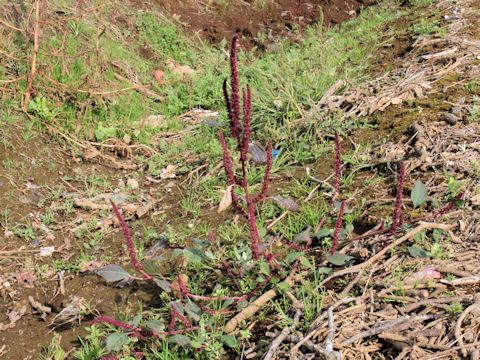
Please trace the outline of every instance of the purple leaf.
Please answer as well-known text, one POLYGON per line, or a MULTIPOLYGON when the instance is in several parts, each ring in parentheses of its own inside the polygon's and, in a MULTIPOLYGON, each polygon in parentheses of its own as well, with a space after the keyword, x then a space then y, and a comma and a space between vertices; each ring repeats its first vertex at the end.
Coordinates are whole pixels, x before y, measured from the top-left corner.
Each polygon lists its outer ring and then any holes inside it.
POLYGON ((256 163, 257 164, 265 164, 267 161, 267 152, 261 148, 261 147, 254 143, 249 143, 248 153, 250 153, 252 157, 252 161, 256 163))
POLYGON ((102 277, 108 282, 127 281, 132 280, 133 278, 126 270, 119 266, 114 264, 111 264, 97 270, 96 273, 102 277))
POLYGON ((274 202, 278 205, 285 210, 288 210, 294 212, 299 210, 299 205, 290 197, 284 197, 280 196, 276 195, 278 196, 273 196, 271 197, 274 202))

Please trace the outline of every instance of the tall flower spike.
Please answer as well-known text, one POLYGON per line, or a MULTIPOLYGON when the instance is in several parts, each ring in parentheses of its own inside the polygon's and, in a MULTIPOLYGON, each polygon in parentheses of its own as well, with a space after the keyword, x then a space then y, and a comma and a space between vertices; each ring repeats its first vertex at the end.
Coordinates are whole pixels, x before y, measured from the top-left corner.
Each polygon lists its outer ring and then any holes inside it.
POLYGON ((239 121, 240 115, 239 83, 238 81, 237 60, 237 49, 238 37, 234 36, 232 40, 231 47, 230 57, 231 75, 231 98, 229 103, 231 116, 230 117, 230 122, 231 136, 237 139, 240 139, 240 125, 239 121))
POLYGON ((232 185, 236 183, 235 175, 234 174, 233 165, 229 150, 223 133, 220 129, 218 132, 219 143, 220 142, 223 152, 223 163, 226 174, 227 180, 227 185, 232 185))
POLYGON ((341 143, 340 138, 337 132, 335 134, 335 179, 334 188, 338 196, 340 193, 341 170, 341 143))
POLYGON ((223 86, 223 91, 225 103, 226 105, 227 113, 229 120, 232 118, 231 109, 230 97, 229 96, 227 86, 227 79, 224 79, 223 86))
POLYGON ((243 134, 241 145, 239 143, 241 155, 241 161, 247 161, 247 155, 250 142, 251 134, 251 90, 249 86, 247 86, 247 90, 243 89, 243 111, 244 115, 243 134))
POLYGON ((340 207, 340 208, 337 219, 333 236, 331 249, 329 254, 333 255, 337 249, 338 244, 340 235, 340 233, 342 226, 343 217, 345 205, 345 201, 342 201, 340 207))
POLYGON ((153 277, 144 271, 143 265, 138 261, 136 254, 135 246, 128 227, 123 217, 115 203, 111 200, 111 204, 114 212, 118 220, 119 220, 120 226, 124 235, 127 248, 128 248, 130 259, 131 264, 142 276, 144 280, 153 280, 153 277))
POLYGON ((390 228, 390 232, 392 233, 396 231, 398 227, 402 225, 403 221, 403 214, 402 210, 403 204, 403 194, 406 172, 405 164, 402 160, 400 163, 398 179, 397 188, 396 198, 394 212, 392 218, 392 224, 390 228))

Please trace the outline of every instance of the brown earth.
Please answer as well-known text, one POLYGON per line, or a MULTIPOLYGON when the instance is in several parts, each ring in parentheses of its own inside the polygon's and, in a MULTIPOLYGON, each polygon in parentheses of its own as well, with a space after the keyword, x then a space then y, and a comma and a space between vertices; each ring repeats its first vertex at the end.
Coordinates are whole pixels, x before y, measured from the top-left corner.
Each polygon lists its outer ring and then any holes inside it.
MULTIPOLYGON (((229 39, 235 34, 241 34, 246 41, 245 45, 255 46, 261 49, 265 49, 266 45, 271 42, 277 37, 289 37, 296 41, 295 30, 300 30, 321 20, 326 28, 330 27, 352 18, 356 16, 362 8, 375 2, 371 0, 268 0, 263 3, 259 1, 233 0, 226 5, 223 1, 208 0, 204 1, 188 0, 184 1, 170 0, 153 0, 154 4, 167 12, 184 25, 188 31, 199 34, 203 38, 216 44, 225 38, 229 39)), ((130 0, 136 6, 145 6, 143 1, 130 0)))

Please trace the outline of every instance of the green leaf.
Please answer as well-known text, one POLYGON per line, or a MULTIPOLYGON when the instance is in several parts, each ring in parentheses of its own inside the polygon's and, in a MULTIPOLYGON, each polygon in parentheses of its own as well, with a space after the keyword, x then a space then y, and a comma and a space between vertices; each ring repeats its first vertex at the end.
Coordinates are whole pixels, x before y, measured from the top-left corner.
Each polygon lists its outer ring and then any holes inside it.
POLYGON ((186 260, 190 263, 200 263, 202 262, 202 258, 198 253, 198 249, 197 251, 193 251, 197 249, 185 249, 183 252, 183 254, 186 260))
POLYGON ((155 284, 163 290, 168 293, 171 292, 171 287, 169 282, 163 279, 156 277, 154 279, 155 284))
POLYGON ((297 252, 291 253, 287 255, 285 261, 288 263, 286 264, 291 264, 293 262, 300 256, 304 254, 303 250, 302 252, 297 252))
POLYGON ((412 246, 407 248, 410 255, 414 258, 426 258, 431 257, 431 253, 430 253, 424 249, 421 248, 416 246, 412 246))
POLYGON ((142 320, 142 316, 141 315, 137 315, 128 323, 131 325, 135 327, 139 327, 141 320, 142 320))
POLYGON ((411 198, 413 203, 414 209, 423 203, 424 203, 427 198, 428 192, 428 190, 424 184, 419 180, 417 180, 413 189, 411 193, 411 198))
POLYGON ((332 255, 328 255, 326 256, 326 260, 330 263, 334 265, 341 266, 345 265, 353 259, 351 256, 337 252, 336 252, 332 255))
POLYGON ((270 268, 268 264, 264 261, 263 261, 259 263, 261 273, 265 274, 266 275, 270 275, 270 268))
POLYGON ((132 277, 126 270, 119 266, 114 264, 109 264, 97 270, 96 273, 102 277, 108 282, 127 281, 131 279, 132 279, 132 277))
POLYGON ((277 290, 281 293, 284 293, 291 290, 291 287, 287 282, 283 281, 276 285, 277 290))
POLYGON ((202 312, 200 308, 194 303, 191 300, 184 305, 184 309, 187 314, 193 319, 196 321, 199 321, 200 319, 200 315, 202 312))
POLYGON ((312 264, 310 263, 309 258, 308 260, 305 256, 301 256, 300 255, 299 260, 303 267, 308 268, 306 269, 310 269, 312 268, 312 264))
POLYGON ((129 337, 124 333, 114 333, 109 335, 106 339, 106 348, 108 352, 112 352, 112 351, 116 352, 120 351, 125 344, 129 341, 129 337))
POLYGON ((321 267, 317 269, 317 272, 322 275, 327 275, 333 271, 333 269, 328 267, 321 267))
POLYGON ((314 234, 314 238, 315 236, 318 240, 319 239, 329 236, 330 234, 331 236, 332 230, 327 228, 324 228, 319 231, 319 232, 314 234))
POLYGON ((109 138, 113 138, 117 136, 117 132, 116 128, 112 127, 104 127, 100 124, 94 131, 95 137, 97 141, 101 141, 109 138))
POLYGON ((231 348, 236 348, 238 347, 238 343, 235 337, 230 335, 223 335, 221 338, 224 344, 231 348))
POLYGON ((184 348, 190 347, 191 343, 191 341, 189 337, 181 334, 178 334, 173 336, 168 339, 168 343, 178 345, 184 348))
POLYGON ((164 331, 165 327, 165 326, 162 320, 150 320, 146 322, 146 326, 153 331, 157 332, 161 332, 164 331))

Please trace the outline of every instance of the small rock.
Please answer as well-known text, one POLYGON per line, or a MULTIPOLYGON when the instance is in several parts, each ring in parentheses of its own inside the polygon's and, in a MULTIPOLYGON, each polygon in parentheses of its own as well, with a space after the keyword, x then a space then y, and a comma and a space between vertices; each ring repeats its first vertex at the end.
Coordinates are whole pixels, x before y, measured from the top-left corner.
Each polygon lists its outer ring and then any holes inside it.
POLYGON ((127 180, 127 187, 133 190, 135 190, 139 188, 139 184, 138 181, 132 178, 131 178, 127 180))
POLYGON ((442 115, 442 120, 446 122, 451 125, 453 125, 457 123, 458 121, 458 117, 454 114, 450 113, 446 113, 442 115))
POLYGON ((461 112, 462 109, 459 107, 453 107, 450 111, 450 113, 455 115, 460 116, 461 112))

